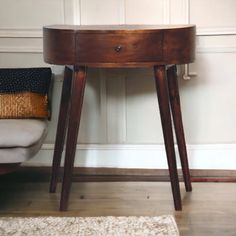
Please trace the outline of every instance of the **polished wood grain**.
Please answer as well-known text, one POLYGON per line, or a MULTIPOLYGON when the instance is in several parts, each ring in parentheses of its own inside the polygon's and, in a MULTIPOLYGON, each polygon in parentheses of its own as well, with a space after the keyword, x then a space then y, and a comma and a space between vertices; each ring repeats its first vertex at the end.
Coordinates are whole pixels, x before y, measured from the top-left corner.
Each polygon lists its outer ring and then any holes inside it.
POLYGON ((159 66, 155 66, 154 69, 155 78, 157 94, 158 98, 160 113, 163 133, 166 151, 167 158, 168 162, 169 172, 173 196, 176 211, 177 210, 181 210, 182 208, 180 192, 176 161, 174 146, 174 142, 172 129, 171 116, 169 104, 168 83, 167 85, 166 70, 165 65, 161 65, 159 66))
POLYGON ((172 66, 168 68, 167 73, 167 77, 169 93, 171 108, 172 115, 174 124, 177 142, 178 146, 179 154, 181 162, 183 173, 185 183, 185 187, 186 191, 192 191, 192 190, 189 167, 188 162, 186 145, 185 140, 183 124, 182 119, 181 108, 179 92, 177 77, 177 70, 176 66, 172 66))
POLYGON ((58 181, 59 169, 61 162, 62 155, 65 139, 66 133, 66 129, 68 122, 69 115, 68 117, 70 103, 71 87, 73 72, 73 68, 70 68, 66 66, 65 68, 63 84, 61 97, 60 108, 57 127, 57 133, 56 137, 54 153, 52 167, 52 175, 50 183, 50 192, 52 193, 56 191, 57 181, 58 181))
MULTIPOLYGON (((169 103, 171 102, 169 98, 168 83, 166 77, 166 65, 171 64, 180 64, 193 62, 195 54, 195 25, 135 25, 91 26, 54 25, 43 27, 44 60, 48 63, 62 65, 72 65, 76 68, 84 68, 88 66, 99 67, 154 67, 154 71, 164 137, 174 202, 176 210, 182 210, 178 176, 176 165, 173 136, 169 103)), ((75 151, 75 147, 77 140, 79 123, 82 104, 85 81, 85 71, 83 76, 75 70, 74 75, 71 100, 71 109, 69 115, 68 133, 65 159, 63 183, 60 208, 62 210, 66 210, 68 205, 68 201, 72 175, 75 151)), ((54 154, 53 167, 53 177, 51 183, 51 192, 55 191, 58 172, 58 168, 61 158, 62 147, 58 148, 59 143, 63 144, 63 141, 59 141, 54 154)), ((187 157, 182 155, 183 151, 181 149, 181 156, 184 169, 184 173, 187 185, 186 189, 190 192, 190 179, 188 175, 189 171, 186 163, 187 157)), ((64 136, 67 128, 64 124, 62 128, 58 128, 57 136, 64 136)), ((174 106, 173 116, 181 114, 180 107, 174 106)), ((59 117, 59 123, 65 124, 65 121, 59 117)), ((183 143, 178 142, 180 149, 184 148, 183 143)), ((180 121, 182 117, 178 117, 174 120, 180 121)), ((57 141, 65 138, 57 137, 57 141)), ((178 137, 184 137, 181 133, 178 137)), ((184 131, 180 128, 179 133, 184 131)), ((177 86, 172 88, 178 90, 177 86)))
POLYGON ((76 38, 77 45, 76 50, 76 55, 78 55, 77 64, 98 63, 116 63, 149 62, 162 60, 162 37, 163 37, 161 32, 156 33, 144 33, 146 34, 138 33, 111 33, 107 34, 101 33, 96 35, 87 33, 77 35, 76 38), (159 42, 155 44, 153 42, 159 42))
MULTIPOLYGON (((0 216, 80 216, 84 217, 99 216, 157 216, 167 214, 173 214, 176 220, 181 236, 207 236, 211 235, 218 236, 235 236, 236 228, 235 220, 236 216, 235 200, 236 192, 235 183, 193 183, 194 192, 182 192, 182 200, 185 206, 182 211, 175 211, 172 204, 172 199, 170 189, 168 183, 152 182, 126 182, 121 183, 117 182, 107 183, 74 183, 71 192, 71 203, 67 212, 58 212, 58 204, 60 197, 60 193, 48 194, 48 183, 32 183, 28 182, 20 183, 15 182, 17 181, 1 183, 0 188, 0 216)), ((185 187, 182 183, 180 187, 185 187)))
POLYGON ((53 64, 68 65, 72 65, 76 64, 95 67, 151 67, 157 64, 181 64, 193 62, 195 54, 195 32, 196 30, 194 25, 153 25, 149 26, 145 25, 131 25, 109 26, 80 26, 56 25, 54 26, 47 26, 43 28, 44 52, 44 60, 49 63, 53 64))
POLYGON ((83 99, 85 87, 86 77, 86 67, 75 66, 74 71, 74 77, 72 83, 71 100, 71 104, 69 118, 67 138, 65 157, 64 172, 62 187, 61 195, 60 208, 62 211, 67 209, 72 178, 76 148, 78 134, 80 122, 83 99))

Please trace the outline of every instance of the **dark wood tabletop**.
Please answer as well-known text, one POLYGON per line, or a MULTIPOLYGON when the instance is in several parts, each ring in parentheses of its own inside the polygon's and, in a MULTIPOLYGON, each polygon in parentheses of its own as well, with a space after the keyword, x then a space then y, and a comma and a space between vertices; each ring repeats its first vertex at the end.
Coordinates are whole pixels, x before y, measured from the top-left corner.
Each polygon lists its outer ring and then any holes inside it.
POLYGON ((195 25, 105 25, 92 25, 88 26, 70 25, 52 25, 43 28, 44 44, 44 59, 47 63, 62 65, 80 65, 94 67, 151 67, 159 64, 183 64, 193 62, 195 53, 195 25))

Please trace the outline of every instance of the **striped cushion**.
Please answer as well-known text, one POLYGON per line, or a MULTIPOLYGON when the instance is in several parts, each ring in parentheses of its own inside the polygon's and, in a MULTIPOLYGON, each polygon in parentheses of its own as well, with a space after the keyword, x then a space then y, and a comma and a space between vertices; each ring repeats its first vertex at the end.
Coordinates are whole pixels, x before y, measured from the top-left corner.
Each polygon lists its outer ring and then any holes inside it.
POLYGON ((50 68, 24 68, 20 69, 0 69, 0 118, 41 118, 49 116, 48 107, 48 93, 50 85, 52 73, 50 68))

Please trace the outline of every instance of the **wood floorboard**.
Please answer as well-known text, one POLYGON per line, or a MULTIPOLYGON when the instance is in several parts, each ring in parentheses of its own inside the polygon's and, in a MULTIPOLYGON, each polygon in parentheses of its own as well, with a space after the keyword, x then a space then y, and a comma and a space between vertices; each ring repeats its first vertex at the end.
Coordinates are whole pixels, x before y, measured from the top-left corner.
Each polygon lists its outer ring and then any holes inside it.
POLYGON ((207 236, 211 235, 218 236, 236 236, 236 187, 234 183, 193 183, 193 193, 185 193, 183 184, 181 182, 181 190, 183 205, 183 212, 175 212, 173 206, 170 184, 166 182, 101 182, 73 183, 70 199, 69 210, 66 212, 58 212, 60 193, 60 185, 56 194, 48 194, 49 183, 43 182, 26 183, 2 182, 0 188, 0 216, 47 216, 51 215, 56 216, 106 216, 110 215, 115 216, 156 216, 166 214, 173 214, 175 217, 182 236, 207 236))
MULTIPOLYGON (((169 173, 168 169, 151 169, 111 168, 103 168, 75 167, 73 171, 73 182, 121 182, 125 181, 150 182, 169 182, 169 173)), ((10 174, 0 175, 0 184, 3 182, 49 182, 51 175, 51 167, 43 167, 21 166, 16 172, 8 173, 10 174)), ((236 170, 200 170, 194 169, 190 170, 192 182, 232 182, 236 183, 236 170)), ((179 168, 178 172, 180 181, 183 181, 182 172, 179 168)), ((63 173, 62 167, 59 172, 60 180, 63 173)))

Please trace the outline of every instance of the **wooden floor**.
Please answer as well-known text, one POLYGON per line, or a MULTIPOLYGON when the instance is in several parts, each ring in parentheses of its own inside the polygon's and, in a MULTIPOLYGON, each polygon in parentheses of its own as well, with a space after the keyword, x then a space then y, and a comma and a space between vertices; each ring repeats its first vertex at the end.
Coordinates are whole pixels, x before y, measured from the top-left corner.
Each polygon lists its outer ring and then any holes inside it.
POLYGON ((169 183, 159 182, 125 182, 73 183, 68 212, 58 212, 59 198, 59 194, 48 194, 48 183, 12 183, 1 183, 0 190, 0 216, 35 216, 44 215, 67 216, 106 216, 110 215, 115 216, 156 216, 166 214, 172 214, 175 216, 181 235, 196 236, 212 235, 221 236, 236 235, 236 184, 232 183, 193 183, 193 193, 184 193, 184 187, 181 183, 181 187, 183 206, 183 212, 174 212, 171 192, 169 183))

